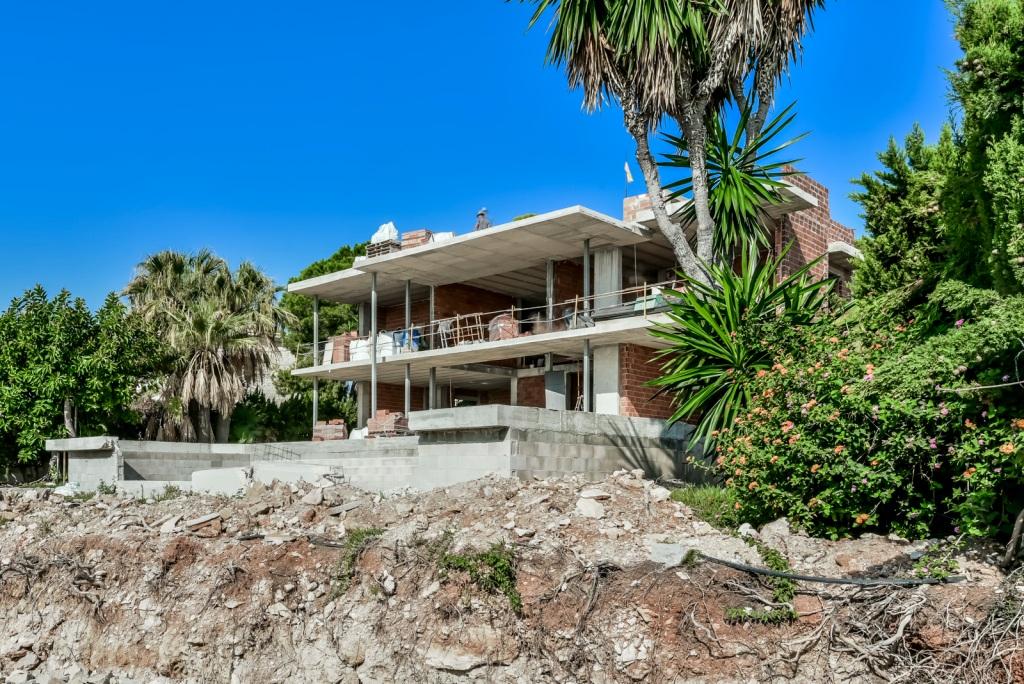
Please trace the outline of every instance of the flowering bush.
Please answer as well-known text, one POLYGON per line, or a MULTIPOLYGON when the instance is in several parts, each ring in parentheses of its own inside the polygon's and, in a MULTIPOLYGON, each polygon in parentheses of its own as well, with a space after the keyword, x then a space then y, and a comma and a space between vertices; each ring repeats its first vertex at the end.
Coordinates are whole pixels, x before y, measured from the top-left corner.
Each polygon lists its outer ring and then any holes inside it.
POLYGON ((931 310, 947 317, 949 322, 897 322, 888 329, 870 332, 839 322, 826 322, 793 331, 784 344, 775 347, 774 366, 759 373, 749 409, 718 435, 715 464, 735 493, 742 518, 759 522, 784 515, 812 533, 836 537, 867 530, 918 536, 950 531, 986 536, 1005 532, 1024 503, 1024 392, 1014 366, 1024 354, 1024 297, 1011 297, 986 306, 983 311, 950 312, 934 301, 931 310))

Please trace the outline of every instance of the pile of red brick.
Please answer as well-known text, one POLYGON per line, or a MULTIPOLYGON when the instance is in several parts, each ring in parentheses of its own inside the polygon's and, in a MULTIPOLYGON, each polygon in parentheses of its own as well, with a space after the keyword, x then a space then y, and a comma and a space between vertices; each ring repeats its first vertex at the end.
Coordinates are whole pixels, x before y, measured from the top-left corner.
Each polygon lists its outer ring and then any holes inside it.
POLYGON ((312 441, 316 442, 323 441, 343 440, 348 439, 348 429, 343 419, 333 419, 328 421, 318 421, 313 430, 312 441))
POLYGON ((407 417, 401 412, 391 412, 385 409, 381 409, 377 411, 375 416, 367 421, 367 437, 390 437, 410 434, 407 417))
POLYGON ((432 236, 432 231, 425 229, 403 232, 402 237, 401 245, 403 249, 420 246, 431 242, 432 236))

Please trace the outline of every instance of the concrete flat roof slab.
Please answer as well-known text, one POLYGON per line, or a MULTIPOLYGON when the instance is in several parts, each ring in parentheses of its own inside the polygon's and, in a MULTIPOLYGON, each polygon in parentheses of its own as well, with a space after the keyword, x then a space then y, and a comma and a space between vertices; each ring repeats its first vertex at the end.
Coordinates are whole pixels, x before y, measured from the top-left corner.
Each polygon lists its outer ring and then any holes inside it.
POLYGON ((465 234, 443 242, 431 243, 362 261, 354 268, 289 284, 288 291, 345 303, 357 303, 369 300, 372 273, 378 273, 378 298, 393 298, 407 279, 420 286, 434 286, 473 281, 477 286, 487 287, 486 279, 544 264, 548 259, 568 259, 582 256, 584 239, 590 239, 592 249, 639 244, 651 240, 652 232, 639 224, 627 223, 581 206, 575 206, 465 234))

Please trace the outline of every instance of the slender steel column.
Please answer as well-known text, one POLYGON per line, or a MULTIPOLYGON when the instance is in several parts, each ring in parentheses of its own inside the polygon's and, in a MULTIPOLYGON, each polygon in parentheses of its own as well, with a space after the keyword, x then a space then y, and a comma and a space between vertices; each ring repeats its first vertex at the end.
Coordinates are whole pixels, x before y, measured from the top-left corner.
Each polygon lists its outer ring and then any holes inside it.
MULTIPOLYGON (((554 270, 554 261, 549 259, 546 265, 546 303, 548 324, 549 328, 553 327, 554 319, 554 299, 555 295, 554 288, 555 275, 554 270)), ((545 370, 549 372, 552 370, 553 362, 553 356, 550 352, 545 354, 545 370)))
MULTIPOLYGON (((406 352, 412 352, 412 315, 411 292, 411 281, 407 279, 405 282, 405 340, 406 352)), ((407 417, 411 411, 412 402, 411 399, 412 386, 411 371, 411 364, 407 363, 405 367, 404 402, 404 412, 407 417)))
MULTIPOLYGON (((583 411, 592 412, 591 399, 591 347, 589 339, 585 339, 582 371, 583 379, 583 411)), ((583 281, 584 313, 589 312, 591 296, 591 261, 590 238, 584 240, 583 267, 583 281)))
MULTIPOLYGON (((431 285, 429 289, 429 323, 428 334, 425 338, 430 340, 430 348, 436 348, 438 344, 435 328, 436 313, 435 286, 431 285)), ((428 409, 435 409, 437 401, 436 368, 432 366, 429 371, 428 392, 428 401, 427 405, 428 409)))
POLYGON ((370 345, 371 367, 371 385, 370 418, 376 417, 377 409, 377 376, 378 342, 377 338, 378 334, 378 301, 377 272, 371 273, 371 301, 370 324, 370 345))
MULTIPOLYGON (((314 295, 313 300, 313 366, 321 365, 321 361, 319 345, 319 297, 314 295)), ((313 377, 313 384, 312 411, 312 421, 314 429, 318 421, 319 403, 319 378, 313 377)))

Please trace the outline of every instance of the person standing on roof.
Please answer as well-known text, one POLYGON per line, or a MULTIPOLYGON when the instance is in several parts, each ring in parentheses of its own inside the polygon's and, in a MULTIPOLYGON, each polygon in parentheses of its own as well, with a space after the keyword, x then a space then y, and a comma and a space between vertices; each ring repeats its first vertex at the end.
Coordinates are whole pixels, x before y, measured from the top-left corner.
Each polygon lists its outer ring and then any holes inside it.
POLYGON ((474 229, 476 231, 488 229, 492 225, 487 215, 487 208, 482 208, 477 212, 476 219, 476 223, 474 229))

